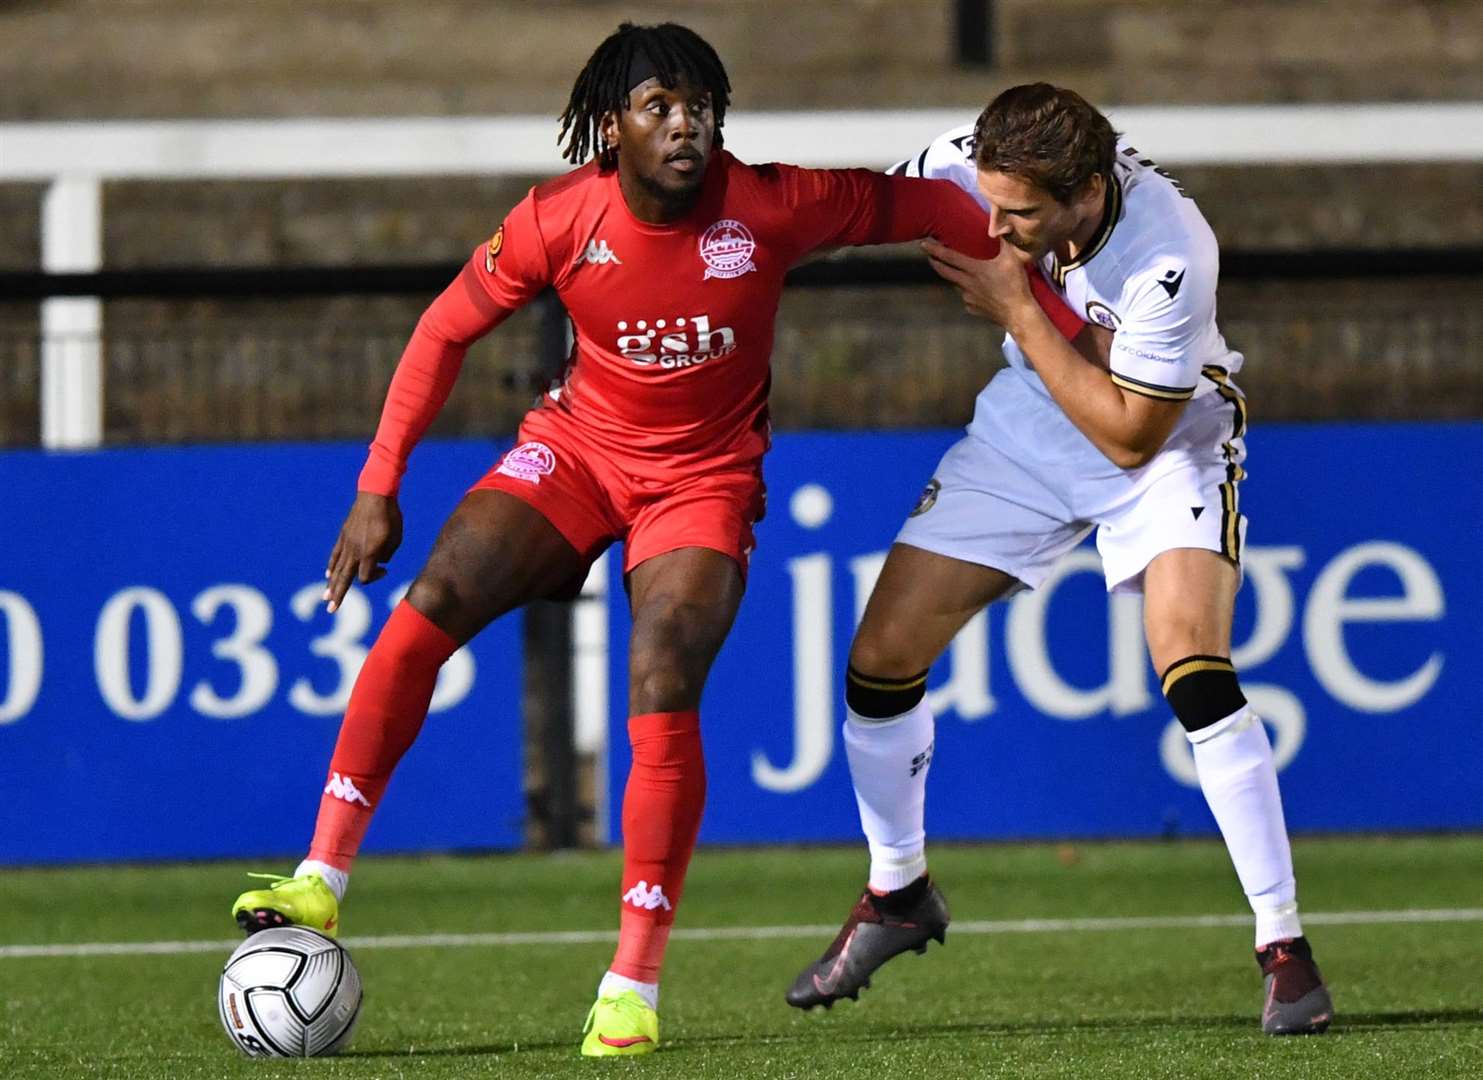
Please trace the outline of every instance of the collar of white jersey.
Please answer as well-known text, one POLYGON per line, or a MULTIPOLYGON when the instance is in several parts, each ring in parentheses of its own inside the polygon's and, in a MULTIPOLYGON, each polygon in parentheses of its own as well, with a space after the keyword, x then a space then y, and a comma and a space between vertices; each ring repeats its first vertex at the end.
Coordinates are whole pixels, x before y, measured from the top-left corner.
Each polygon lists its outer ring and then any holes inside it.
POLYGON ((1070 271, 1082 267, 1100 252, 1107 244, 1123 212, 1123 194, 1121 186, 1114 173, 1108 185, 1102 217, 1097 230, 1078 256, 1071 261, 1063 264, 1053 254, 1052 279, 1056 284, 1064 286, 1066 274, 1070 271))

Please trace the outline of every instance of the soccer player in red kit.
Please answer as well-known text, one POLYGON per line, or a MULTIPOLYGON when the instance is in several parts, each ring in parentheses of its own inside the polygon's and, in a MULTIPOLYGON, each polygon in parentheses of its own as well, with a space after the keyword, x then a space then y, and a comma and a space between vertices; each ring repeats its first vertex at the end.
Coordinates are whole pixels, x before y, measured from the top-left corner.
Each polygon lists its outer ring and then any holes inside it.
MULTIPOLYGON (((598 47, 576 82, 561 124, 567 158, 583 167, 533 189, 423 315, 395 372, 357 495, 329 561, 325 599, 333 610, 354 580, 376 581, 401 538, 396 494, 409 454, 448 396, 467 347, 548 286, 556 288, 573 321, 575 345, 565 376, 522 421, 517 444, 469 491, 443 527, 428 561, 381 632, 355 684, 333 756, 310 851, 293 876, 239 897, 233 912, 245 931, 296 922, 333 934, 352 861, 398 760, 421 729, 440 664, 491 620, 532 600, 575 591, 597 554, 621 537, 631 606, 629 733, 634 755, 623 804, 624 864, 619 945, 587 1022, 584 1055, 642 1054, 658 1048, 658 975, 700 822, 706 787, 698 711, 703 682, 737 611, 765 495, 759 466, 768 442, 767 392, 774 324, 785 272, 807 252, 834 246, 904 241, 929 235, 981 258, 996 253, 981 210, 954 184, 851 170, 811 170, 782 165, 748 166, 720 148, 730 83, 712 47, 685 27, 623 25, 598 47)), ((1083 326, 1035 274, 1037 294, 1067 338, 1083 326)))

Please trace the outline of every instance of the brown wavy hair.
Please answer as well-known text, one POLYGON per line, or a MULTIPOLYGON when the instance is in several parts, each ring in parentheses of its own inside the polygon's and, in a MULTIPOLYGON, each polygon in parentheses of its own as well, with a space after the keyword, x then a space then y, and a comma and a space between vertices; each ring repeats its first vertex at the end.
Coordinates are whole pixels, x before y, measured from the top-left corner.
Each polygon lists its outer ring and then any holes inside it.
POLYGON ((1002 92, 981 112, 975 127, 975 163, 980 170, 1009 174, 1040 187, 1064 204, 1097 173, 1112 181, 1117 134, 1105 116, 1074 91, 1042 83, 1014 86, 1002 92))

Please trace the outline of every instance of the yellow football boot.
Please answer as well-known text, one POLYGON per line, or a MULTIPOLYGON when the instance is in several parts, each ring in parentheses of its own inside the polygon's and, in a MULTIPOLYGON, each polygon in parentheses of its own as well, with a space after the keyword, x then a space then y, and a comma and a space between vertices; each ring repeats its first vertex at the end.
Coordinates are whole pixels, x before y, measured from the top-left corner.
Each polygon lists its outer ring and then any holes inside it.
POLYGON ((585 1037, 581 1047, 581 1055, 594 1057, 634 1055, 651 1053, 659 1047, 659 1029, 657 1013, 633 990, 625 990, 613 995, 599 997, 590 1010, 584 1026, 585 1037))
POLYGON ((232 909, 237 924, 247 934, 274 927, 299 925, 334 938, 339 932, 338 899, 320 874, 308 874, 293 878, 267 874, 251 874, 247 876, 270 881, 269 888, 246 891, 234 901, 232 909))

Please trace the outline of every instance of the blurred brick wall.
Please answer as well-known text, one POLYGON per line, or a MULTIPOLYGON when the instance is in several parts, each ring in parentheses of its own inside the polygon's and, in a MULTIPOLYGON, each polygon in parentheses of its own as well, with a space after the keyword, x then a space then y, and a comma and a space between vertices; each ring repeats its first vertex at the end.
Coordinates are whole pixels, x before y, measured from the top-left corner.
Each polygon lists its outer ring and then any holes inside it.
MULTIPOLYGON (((732 72, 738 108, 896 106, 906 103, 981 103, 1005 85, 1041 77, 1075 86, 1102 103, 1458 99, 1483 97, 1483 5, 1469 0, 1213 0, 998 0, 999 67, 990 73, 955 70, 951 65, 950 0, 677 0, 662 7, 662 16, 691 25, 713 42, 732 72)), ((630 4, 582 0, 14 0, 0 5, 5 77, 0 86, 0 119, 123 118, 201 116, 452 114, 560 111, 572 79, 595 45, 623 19, 650 17, 630 4)))
MULTIPOLYGON (((664 9, 709 37, 725 57, 736 87, 735 109, 963 104, 965 120, 1002 86, 1039 77, 1075 86, 1099 104, 1454 99, 1483 97, 1483 3, 1299 0, 1283 3, 999 0, 999 67, 986 73, 948 66, 951 5, 945 0, 823 0, 805 5, 743 0, 688 0, 664 9)), ((251 0, 0 0, 0 120, 536 112, 556 116, 586 55, 631 7, 593 0, 520 3, 465 0, 251 0)), ((235 304, 112 303, 106 312, 110 441, 368 435, 391 366, 426 297, 235 304)), ((113 183, 105 188, 105 264, 110 268, 457 261, 483 239, 533 179, 434 179, 305 182, 113 183)), ((1335 286, 1225 285, 1222 320, 1252 359, 1243 384, 1267 392, 1258 416, 1459 415, 1483 413, 1483 360, 1477 283, 1437 281, 1414 287, 1380 282, 1335 286), (1430 391, 1392 389, 1409 357, 1430 391)), ((837 424, 861 414, 856 398, 888 403, 894 423, 957 422, 998 349, 960 324, 949 292, 857 290, 789 299, 779 331, 777 413, 782 424, 837 424)), ((1483 245, 1483 163, 1404 166, 1201 167, 1176 170, 1228 249, 1483 245)), ((507 430, 529 398, 536 323, 528 318, 503 328, 475 350, 439 431, 507 430)), ((0 446, 36 441, 36 306, 0 302, 0 446)), ((0 184, 0 270, 37 266, 39 185, 0 184)))

